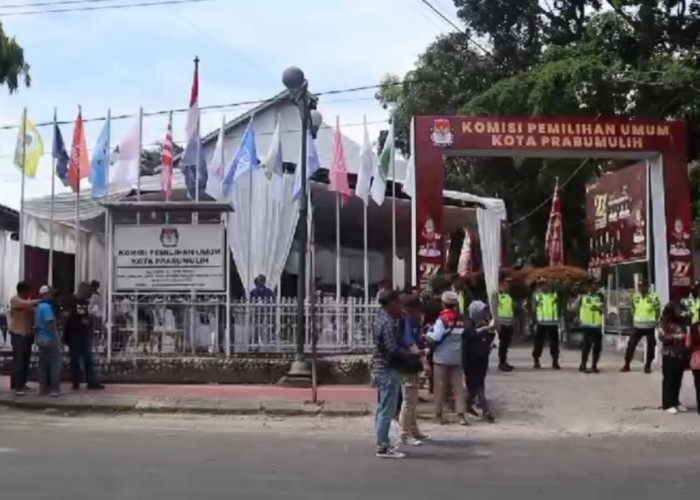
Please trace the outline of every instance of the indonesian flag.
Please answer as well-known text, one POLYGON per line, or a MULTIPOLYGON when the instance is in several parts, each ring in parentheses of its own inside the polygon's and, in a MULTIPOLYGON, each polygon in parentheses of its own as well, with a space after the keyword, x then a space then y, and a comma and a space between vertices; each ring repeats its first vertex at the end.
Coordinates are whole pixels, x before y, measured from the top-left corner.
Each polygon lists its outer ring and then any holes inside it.
POLYGON ((561 265, 564 263, 563 241, 562 218, 562 207, 559 190, 559 183, 557 178, 555 185, 545 242, 545 255, 550 266, 561 265))
POLYGON ((91 170, 86 143, 86 139, 81 112, 80 111, 75 123, 68 173, 68 178, 69 184, 74 192, 79 192, 80 188, 80 179, 88 177, 91 170))
POLYGON ((334 153, 333 162, 330 169, 330 178, 329 191, 335 192, 341 195, 344 204, 351 196, 348 180, 348 175, 342 140, 342 135, 340 131, 339 118, 337 118, 336 128, 334 142, 334 153))
POLYGON ((162 150, 162 160, 161 183, 162 190, 166 201, 171 200, 172 190, 173 164, 173 153, 172 130, 172 116, 170 117, 167 128, 165 139, 162 150))

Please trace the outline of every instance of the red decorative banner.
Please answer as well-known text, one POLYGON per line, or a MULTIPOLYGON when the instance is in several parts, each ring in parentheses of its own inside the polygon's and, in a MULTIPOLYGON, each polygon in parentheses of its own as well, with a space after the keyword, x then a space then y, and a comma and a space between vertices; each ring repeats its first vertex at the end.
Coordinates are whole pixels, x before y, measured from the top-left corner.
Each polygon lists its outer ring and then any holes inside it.
POLYGON ((596 181, 586 186, 587 231, 589 240, 589 267, 599 267, 608 265, 648 260, 647 207, 647 164, 640 163, 615 172, 606 174, 596 181))

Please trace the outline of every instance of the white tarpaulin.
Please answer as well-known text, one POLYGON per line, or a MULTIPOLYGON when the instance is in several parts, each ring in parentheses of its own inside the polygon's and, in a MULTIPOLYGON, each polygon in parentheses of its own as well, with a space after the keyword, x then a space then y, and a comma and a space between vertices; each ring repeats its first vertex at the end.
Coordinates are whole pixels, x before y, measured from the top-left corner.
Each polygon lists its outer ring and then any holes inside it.
POLYGON ((282 178, 282 201, 279 201, 278 184, 266 177, 264 169, 259 168, 251 171, 252 175, 243 175, 236 182, 231 195, 231 200, 235 211, 229 215, 229 225, 231 233, 229 242, 239 275, 245 290, 249 293, 253 286, 253 281, 258 274, 266 275, 268 286, 272 289, 278 286, 293 240, 299 213, 298 203, 292 200, 294 175, 284 174, 282 178))
POLYGON ((501 250, 501 237, 502 221, 506 220, 507 214, 503 200, 494 198, 485 198, 470 194, 452 191, 443 191, 443 197, 479 204, 477 215, 478 228, 486 288, 490 304, 495 313, 494 299, 498 291, 501 250))

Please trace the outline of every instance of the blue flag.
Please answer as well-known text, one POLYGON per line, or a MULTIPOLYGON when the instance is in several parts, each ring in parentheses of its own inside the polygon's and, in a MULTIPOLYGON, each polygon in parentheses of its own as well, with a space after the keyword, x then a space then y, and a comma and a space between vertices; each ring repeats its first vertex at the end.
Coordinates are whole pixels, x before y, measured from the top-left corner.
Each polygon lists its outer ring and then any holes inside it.
POLYGON ((228 198, 232 192, 236 181, 247 172, 249 172, 259 165, 260 161, 257 154, 253 124, 253 118, 251 118, 245 132, 241 143, 234 157, 223 182, 223 197, 228 198))
MULTIPOLYGON (((310 179, 320 168, 320 161, 317 150, 315 141, 312 136, 310 130, 307 135, 307 171, 306 180, 310 179)), ((301 159, 296 168, 293 191, 293 200, 298 200, 301 198, 302 190, 301 167, 301 159)))
POLYGON ((66 150, 64 142, 58 125, 55 125, 54 130, 52 153, 53 158, 56 163, 56 171, 55 173, 64 186, 69 186, 68 175, 68 169, 70 158, 66 150))
POLYGON ((105 124, 96 143, 91 164, 90 180, 92 187, 92 198, 101 198, 107 196, 109 191, 109 174, 110 154, 109 150, 110 134, 110 120, 108 119, 105 124))
POLYGON ((194 143, 190 141, 179 163, 179 167, 184 175, 189 199, 193 200, 197 198, 196 194, 197 192, 197 168, 199 168, 199 188, 200 193, 206 189, 208 177, 208 173, 203 144, 201 146, 201 138, 197 137, 194 143), (199 151, 199 161, 197 161, 197 151, 199 151), (196 141, 200 141, 200 145, 198 148, 196 141))

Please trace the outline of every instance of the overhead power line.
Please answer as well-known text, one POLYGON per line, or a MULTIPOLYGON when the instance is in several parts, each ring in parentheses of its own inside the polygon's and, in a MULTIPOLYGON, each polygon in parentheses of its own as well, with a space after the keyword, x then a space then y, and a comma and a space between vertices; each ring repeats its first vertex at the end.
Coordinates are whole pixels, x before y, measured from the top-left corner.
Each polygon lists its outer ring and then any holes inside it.
MULTIPOLYGON (((39 7, 32 10, 18 11, 11 11, 7 12, 0 10, 0 16, 6 17, 15 16, 34 15, 52 13, 62 13, 88 11, 96 11, 112 9, 125 9, 133 8, 196 3, 216 1, 214 0, 155 0, 153 1, 143 1, 135 3, 120 4, 85 5, 85 1, 80 5, 75 5, 67 7, 53 8, 53 5, 59 5, 59 3, 48 3, 43 6, 48 8, 43 8, 39 7)), ((11 6, 0 6, 0 9, 25 7, 26 5, 22 6, 15 4, 11 6)), ((90 0, 89 3, 100 3, 109 0, 90 0)), ((63 4, 73 1, 79 4, 78 0, 65 0, 63 4)))
MULTIPOLYGON (((228 108, 234 108, 243 106, 271 104, 283 100, 276 97, 271 99, 243 101, 225 104, 218 104, 199 107, 200 111, 217 110, 228 108)), ((391 84, 382 84, 363 86, 341 89, 335 89, 313 94, 317 96, 327 96, 358 92, 366 90, 371 90, 381 88, 387 85, 403 85, 404 82, 399 81, 391 84)), ((180 108, 176 109, 170 109, 151 112, 144 112, 144 117, 153 116, 160 116, 167 115, 171 112, 175 114, 188 112, 190 108, 180 108)), ((138 116, 138 114, 133 113, 131 114, 115 115, 111 116, 111 121, 132 118, 138 116)), ((84 118, 83 122, 92 122, 105 120, 107 116, 99 116, 101 117, 84 118)), ((20 125, 2 125, 0 130, 5 130, 18 129, 20 125)), ((53 121, 36 123, 37 127, 49 126, 53 125, 53 121)), ((345 99, 339 100, 329 101, 329 103, 338 102, 351 102, 356 99, 345 99)), ((60 121, 56 124, 63 125, 73 123, 72 121, 60 121)))
POLYGON ((491 52, 472 38, 465 34, 465 30, 459 26, 450 19, 436 7, 428 0, 421 0, 426 6, 458 32, 464 34, 471 43, 487 55, 492 56, 491 52))

